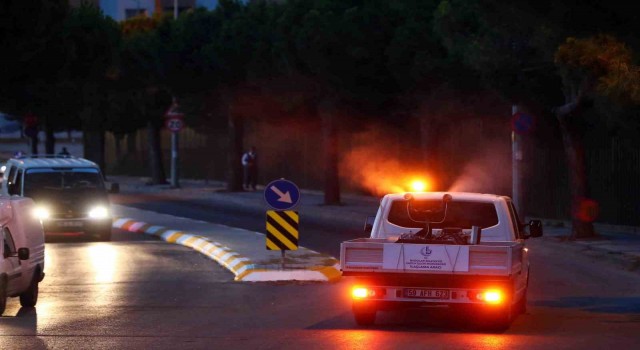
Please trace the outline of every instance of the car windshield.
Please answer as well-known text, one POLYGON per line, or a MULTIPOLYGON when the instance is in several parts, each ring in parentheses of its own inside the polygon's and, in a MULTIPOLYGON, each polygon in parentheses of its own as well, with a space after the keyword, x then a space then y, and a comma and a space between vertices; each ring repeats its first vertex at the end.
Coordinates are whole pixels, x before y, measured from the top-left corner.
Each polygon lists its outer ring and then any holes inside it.
POLYGON ((445 220, 441 223, 436 223, 442 221, 444 214, 444 207, 441 200, 414 200, 410 208, 412 207, 411 216, 409 216, 406 200, 396 200, 392 204, 388 217, 388 221, 393 224, 404 227, 413 228, 424 227, 424 222, 426 218, 433 223, 430 227, 434 228, 453 227, 469 229, 473 226, 477 226, 484 228, 498 224, 497 212, 493 203, 489 203, 465 201, 453 201, 449 202, 445 220))
POLYGON ((31 169, 25 174, 24 191, 25 196, 31 197, 50 194, 52 195, 59 192, 94 192, 104 190, 104 185, 100 173, 95 169, 87 168, 89 169, 71 169, 59 170, 31 169))

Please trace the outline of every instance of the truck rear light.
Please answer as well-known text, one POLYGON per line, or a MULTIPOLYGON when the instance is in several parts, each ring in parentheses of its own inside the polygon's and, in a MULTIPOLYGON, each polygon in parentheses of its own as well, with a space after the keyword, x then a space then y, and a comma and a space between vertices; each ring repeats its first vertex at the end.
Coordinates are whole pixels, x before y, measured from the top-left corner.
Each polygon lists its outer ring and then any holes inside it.
POLYGON ((383 289, 379 288, 369 288, 358 286, 359 287, 354 287, 352 290, 352 297, 355 299, 362 299, 376 297, 380 297, 384 296, 385 293, 383 289))
POLYGON ((354 289, 353 287, 352 294, 353 298, 358 299, 366 298, 368 295, 368 291, 366 288, 360 287, 355 287, 354 289))
POLYGON ((490 290, 482 291, 478 293, 477 292, 476 299, 482 301, 483 301, 489 304, 501 304, 504 300, 504 295, 502 291, 497 289, 492 289, 490 290))

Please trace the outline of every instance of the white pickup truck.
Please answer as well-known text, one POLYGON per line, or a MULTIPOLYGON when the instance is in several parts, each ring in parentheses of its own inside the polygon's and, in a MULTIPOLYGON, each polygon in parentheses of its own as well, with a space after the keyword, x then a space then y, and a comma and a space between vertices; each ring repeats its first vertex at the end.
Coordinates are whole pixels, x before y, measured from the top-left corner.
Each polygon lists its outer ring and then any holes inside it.
POLYGON ((444 307, 480 316, 486 327, 506 329, 516 315, 525 311, 529 271, 528 251, 524 244, 525 238, 542 236, 541 221, 533 220, 526 225, 521 224, 511 199, 504 196, 470 193, 417 192, 402 194, 388 194, 382 198, 375 220, 366 222, 365 230, 370 232, 370 237, 346 241, 341 244, 341 268, 344 276, 356 276, 352 290, 353 312, 356 322, 361 325, 374 324, 377 310, 391 310, 405 308, 444 307), (525 226, 529 226, 529 234, 524 231, 525 226))
POLYGON ((35 206, 33 201, 29 198, 22 198, 15 196, 0 196, 0 312, 1 316, 6 306, 7 297, 19 297, 21 305, 25 307, 32 307, 36 305, 38 297, 38 284, 44 277, 44 254, 45 248, 43 228, 39 220, 33 213, 35 206))

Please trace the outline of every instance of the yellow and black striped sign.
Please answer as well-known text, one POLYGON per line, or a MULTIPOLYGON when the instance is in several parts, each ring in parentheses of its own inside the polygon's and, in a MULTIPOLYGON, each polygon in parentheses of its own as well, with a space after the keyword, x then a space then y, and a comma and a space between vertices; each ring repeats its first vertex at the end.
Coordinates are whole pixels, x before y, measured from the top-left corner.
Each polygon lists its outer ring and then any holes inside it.
POLYGON ((297 250, 298 246, 299 230, 298 231, 299 216, 297 211, 281 211, 267 210, 266 227, 267 232, 266 239, 266 246, 267 250, 297 250))

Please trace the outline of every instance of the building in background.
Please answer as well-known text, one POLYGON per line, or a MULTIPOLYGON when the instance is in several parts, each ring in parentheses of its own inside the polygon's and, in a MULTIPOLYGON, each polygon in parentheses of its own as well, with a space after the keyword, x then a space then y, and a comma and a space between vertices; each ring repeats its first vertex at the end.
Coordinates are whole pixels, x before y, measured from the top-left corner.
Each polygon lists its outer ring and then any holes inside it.
POLYGON ((69 3, 71 7, 78 7, 82 4, 80 3, 89 3, 95 6, 100 6, 100 0, 69 0, 69 3))
POLYGON ((0 133, 3 137, 7 134, 16 134, 21 137, 21 133, 20 133, 22 126, 21 122, 7 114, 0 112, 0 133))
MULTIPOLYGON (((173 13, 174 9, 174 0, 93 0, 89 2, 99 5, 104 13, 117 21, 121 21, 133 17, 140 15, 152 16, 159 11, 167 13, 173 13)), ((210 10, 215 8, 218 4, 218 0, 178 0, 178 9, 179 13, 193 8, 204 7, 210 10)), ((76 5, 83 0, 70 1, 71 5, 76 5)))

